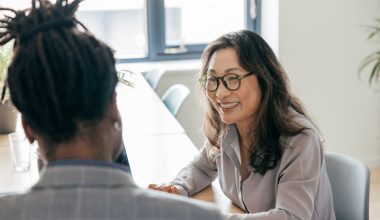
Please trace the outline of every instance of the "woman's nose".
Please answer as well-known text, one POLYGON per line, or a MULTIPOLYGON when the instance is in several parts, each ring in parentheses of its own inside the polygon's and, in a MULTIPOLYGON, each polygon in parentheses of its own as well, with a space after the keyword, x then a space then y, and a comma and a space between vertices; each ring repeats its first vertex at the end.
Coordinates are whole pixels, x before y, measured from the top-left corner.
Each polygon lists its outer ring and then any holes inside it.
POLYGON ((216 96, 221 99, 229 95, 231 93, 230 89, 229 91, 221 80, 220 83, 216 91, 215 92, 216 96))

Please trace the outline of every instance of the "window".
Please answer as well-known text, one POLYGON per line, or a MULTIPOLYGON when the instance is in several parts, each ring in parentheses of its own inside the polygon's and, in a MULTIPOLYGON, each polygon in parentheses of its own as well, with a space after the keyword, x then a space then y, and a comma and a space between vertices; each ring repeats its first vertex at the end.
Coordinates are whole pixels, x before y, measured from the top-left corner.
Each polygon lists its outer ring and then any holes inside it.
POLYGON ((77 16, 78 20, 82 22, 93 34, 115 49, 117 58, 131 59, 136 58, 143 58, 148 57, 149 53, 147 38, 147 29, 145 0, 107 0, 106 2, 103 0, 89 0, 81 2, 77 16))
POLYGON ((150 2, 156 5, 151 5, 153 13, 148 13, 148 18, 153 16, 151 25, 155 27, 149 31, 156 33, 152 38, 151 43, 152 47, 150 49, 151 53, 149 58, 152 60, 171 60, 182 59, 199 58, 206 44, 220 35, 229 31, 241 29, 249 29, 259 32, 259 11, 256 10, 259 6, 260 1, 250 0, 193 0, 189 1, 177 0, 151 0, 150 2), (254 7, 254 10, 249 10, 254 7))
MULTIPOLYGON (((193 0, 189 1, 177 0, 89 0, 81 2, 77 17, 92 33, 115 49, 115 55, 119 63, 128 62, 190 59, 199 58, 206 44, 220 35, 233 30, 249 29, 260 33, 260 14, 261 0, 193 0)), ((23 8, 30 6, 30 0, 0 0, 0 5, 12 7, 23 8)))

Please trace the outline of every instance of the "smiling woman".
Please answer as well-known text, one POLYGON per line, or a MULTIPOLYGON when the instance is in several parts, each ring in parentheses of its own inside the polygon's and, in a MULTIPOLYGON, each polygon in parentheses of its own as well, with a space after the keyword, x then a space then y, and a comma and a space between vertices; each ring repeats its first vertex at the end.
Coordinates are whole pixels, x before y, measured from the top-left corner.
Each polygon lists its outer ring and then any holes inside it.
POLYGON ((256 33, 246 30, 226 33, 210 43, 206 48, 202 56, 202 64, 199 76, 206 102, 204 129, 207 139, 199 155, 189 165, 182 169, 174 180, 167 184, 158 185, 152 184, 149 188, 187 196, 191 196, 208 186, 218 177, 221 188, 226 196, 235 204, 247 213, 229 215, 231 219, 292 219, 335 220, 331 187, 327 174, 322 144, 318 129, 308 117, 301 103, 290 93, 287 75, 268 44, 256 33))
MULTIPOLYGON (((215 86, 211 91, 210 87, 205 87, 207 91, 207 98, 218 112, 220 119, 227 124, 236 124, 242 134, 248 134, 251 126, 254 122, 261 100, 261 91, 258 82, 257 77, 254 76, 254 72, 246 73, 247 71, 240 66, 238 56, 236 50, 231 48, 230 48, 216 50, 210 58, 207 71, 202 77, 207 76, 210 78, 217 78, 228 79, 223 82, 223 86, 215 86)), ((249 145, 245 147, 248 149, 249 145)))

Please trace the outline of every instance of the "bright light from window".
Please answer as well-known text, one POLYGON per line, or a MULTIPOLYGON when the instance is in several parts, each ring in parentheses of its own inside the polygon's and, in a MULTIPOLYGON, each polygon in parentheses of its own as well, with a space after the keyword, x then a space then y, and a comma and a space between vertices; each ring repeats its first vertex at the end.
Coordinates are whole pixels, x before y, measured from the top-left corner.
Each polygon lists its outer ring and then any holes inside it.
POLYGON ((0 0, 0 6, 3 7, 15 9, 19 10, 29 8, 31 7, 31 1, 29 0, 0 0))
POLYGON ((227 32, 243 29, 246 27, 244 15, 244 0, 193 0, 189 1, 169 0, 165 0, 166 20, 166 45, 177 45, 182 43, 187 44, 203 44, 208 42, 227 32))
MULTIPOLYGON (((146 13, 145 0, 131 0, 87 0, 80 3, 79 9, 76 18, 80 21, 97 37, 112 47, 116 52, 116 57, 121 57, 125 58, 132 57, 144 57, 148 54, 147 35, 146 13)), ((25 9, 31 7, 31 0, 0 0, 0 5, 3 7, 7 7, 15 9, 25 9)))
POLYGON ((144 1, 138 0, 91 0, 87 0, 80 3, 80 10, 93 10, 97 11, 100 10, 104 11, 109 10, 134 10, 144 8, 144 1))

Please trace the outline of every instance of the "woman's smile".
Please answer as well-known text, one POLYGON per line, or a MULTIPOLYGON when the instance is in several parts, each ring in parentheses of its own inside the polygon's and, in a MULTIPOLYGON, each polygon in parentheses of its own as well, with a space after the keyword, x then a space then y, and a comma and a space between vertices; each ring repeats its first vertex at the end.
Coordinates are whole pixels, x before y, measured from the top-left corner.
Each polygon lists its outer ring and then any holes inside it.
POLYGON ((240 102, 238 101, 235 101, 231 102, 225 102, 219 103, 220 108, 223 110, 227 109, 226 110, 232 109, 237 106, 240 102))

